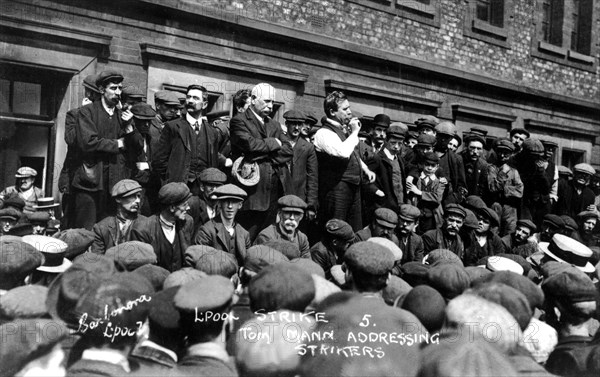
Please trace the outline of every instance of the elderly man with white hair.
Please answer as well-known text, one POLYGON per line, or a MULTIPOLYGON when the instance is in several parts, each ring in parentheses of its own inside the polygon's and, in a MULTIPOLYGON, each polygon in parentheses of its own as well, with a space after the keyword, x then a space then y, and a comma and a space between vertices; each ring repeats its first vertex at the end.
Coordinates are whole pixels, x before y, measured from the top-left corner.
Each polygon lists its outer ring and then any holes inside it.
POLYGON ((277 210, 277 201, 283 194, 284 185, 290 181, 290 173, 286 164, 293 156, 293 149, 288 137, 283 133, 281 125, 276 121, 269 117, 273 110, 273 104, 275 97, 275 88, 268 83, 260 83, 253 88, 251 94, 251 105, 243 112, 236 114, 230 121, 232 156, 234 160, 243 157, 243 161, 240 165, 251 163, 258 163, 259 182, 254 184, 252 179, 246 180, 245 172, 252 170, 242 168, 240 183, 246 185, 245 189, 248 193, 248 198, 245 202, 238 216, 238 221, 250 234, 252 241, 259 232, 275 221, 277 210))

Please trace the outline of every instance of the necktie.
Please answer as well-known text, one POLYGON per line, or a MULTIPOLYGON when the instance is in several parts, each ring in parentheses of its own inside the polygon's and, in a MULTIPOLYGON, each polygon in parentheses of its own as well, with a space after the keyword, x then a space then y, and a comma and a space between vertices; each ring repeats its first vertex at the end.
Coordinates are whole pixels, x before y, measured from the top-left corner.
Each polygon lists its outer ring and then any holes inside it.
POLYGON ((196 135, 198 135, 200 130, 199 128, 199 124, 200 123, 196 122, 193 127, 196 135))

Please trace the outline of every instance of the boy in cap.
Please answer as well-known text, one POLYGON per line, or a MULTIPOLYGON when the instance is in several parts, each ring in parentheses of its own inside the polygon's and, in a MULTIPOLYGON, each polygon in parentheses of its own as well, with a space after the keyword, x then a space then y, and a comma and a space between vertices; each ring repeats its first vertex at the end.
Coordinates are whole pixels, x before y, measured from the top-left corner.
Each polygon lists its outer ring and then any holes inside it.
POLYGON ((559 215, 565 214, 573 218, 579 213, 583 211, 592 211, 596 209, 594 204, 595 200, 595 195, 593 191, 589 186, 591 178, 595 173, 595 169, 590 165, 585 163, 581 163, 574 166, 573 170, 574 176, 572 181, 567 185, 561 187, 562 191, 558 192, 558 200, 555 206, 555 213, 559 215))
POLYGON ((355 241, 366 241, 372 237, 380 237, 388 239, 398 246, 399 241, 394 233, 398 225, 398 217, 395 212, 388 208, 377 208, 374 213, 373 220, 370 225, 357 232, 356 231, 355 241))
POLYGON ((4 201, 12 196, 18 196, 24 200, 25 206, 22 212, 25 213, 31 213, 35 211, 34 206, 39 198, 45 197, 41 189, 34 186, 35 178, 37 175, 37 171, 32 168, 24 166, 18 169, 15 175, 16 181, 16 185, 7 187, 0 193, 0 208, 4 208, 4 201))
POLYGON ((312 246, 310 250, 312 260, 321 266, 325 272, 326 278, 331 281, 331 268, 336 265, 341 265, 344 255, 346 251, 354 241, 355 235, 350 225, 342 220, 336 219, 330 219, 325 225, 321 241, 312 246))
POLYGON ((520 206, 520 201, 523 196, 524 186, 518 171, 509 165, 510 160, 514 151, 514 144, 507 139, 499 139, 495 145, 496 157, 495 166, 490 164, 490 175, 491 181, 489 202, 493 203, 490 208, 494 208, 500 217, 500 236, 504 236, 513 233, 516 228, 517 216, 517 211, 520 206))
POLYGON ((165 185, 160 189, 158 197, 161 207, 161 211, 147 219, 147 224, 136 223, 131 229, 131 240, 139 241, 151 244, 157 256, 158 265, 172 272, 180 269, 183 265, 185 250, 191 245, 194 231, 194 221, 187 213, 190 207, 189 202, 192 195, 186 184, 181 182, 173 182, 165 185))
POLYGON ((503 237, 502 236, 502 241, 505 247, 505 252, 509 254, 513 254, 513 250, 517 247, 527 244, 529 237, 533 235, 537 231, 537 227, 535 225, 531 220, 525 219, 519 219, 516 224, 516 228, 514 232, 503 237))
POLYGON ((288 136, 293 149, 293 159, 287 163, 291 176, 291 187, 287 194, 295 195, 307 203, 307 209, 306 213, 308 221, 314 221, 316 217, 316 212, 318 205, 318 165, 316 153, 313 144, 300 137, 302 128, 306 120, 305 114, 296 110, 289 110, 283 114, 288 136))
POLYGON ((447 177, 449 186, 447 191, 445 197, 451 192, 454 197, 448 199, 454 202, 461 202, 462 196, 466 194, 466 185, 464 168, 464 164, 461 156, 455 153, 456 147, 453 151, 449 147, 452 141, 456 137, 457 133, 456 126, 451 122, 447 121, 443 121, 436 126, 436 143, 434 149, 439 158, 440 172, 439 176, 443 176, 447 177))
POLYGON ((422 232, 434 229, 442 224, 443 218, 442 201, 444 192, 448 181, 444 178, 439 178, 435 175, 439 167, 439 156, 434 152, 428 152, 423 157, 422 169, 419 173, 416 181, 407 182, 407 191, 412 204, 420 209, 422 215, 420 219, 419 227, 422 232))
POLYGON ((424 246, 422 238, 416 233, 419 219, 421 215, 421 211, 415 206, 408 204, 402 204, 398 215, 399 219, 399 223, 396 232, 399 242, 399 246, 403 254, 401 264, 409 262, 420 262, 423 260, 424 252, 424 246))
POLYGON ((297 245, 300 251, 299 257, 310 258, 310 248, 307 236, 302 231, 298 230, 298 226, 304 215, 307 205, 302 199, 294 195, 286 195, 278 200, 279 211, 278 210, 276 223, 271 225, 260 232, 255 240, 255 244, 264 244, 272 240, 282 240, 289 241, 297 245))
POLYGON ((97 76, 96 84, 101 94, 100 100, 82 107, 78 116, 77 136, 75 145, 78 158, 77 165, 73 167, 74 171, 71 183, 73 194, 73 221, 69 224, 74 228, 85 228, 90 230, 94 223, 106 217, 111 201, 109 189, 122 179, 128 178, 130 174, 128 166, 135 161, 129 161, 125 152, 126 140, 134 137, 137 130, 131 125, 133 114, 129 110, 121 111, 119 107, 121 97, 123 76, 119 73, 114 71, 103 71, 97 76))
POLYGON ((148 224, 148 219, 139 213, 141 205, 142 188, 138 182, 130 179, 125 179, 118 182, 113 186, 111 194, 116 204, 117 208, 116 215, 107 217, 94 225, 92 229, 95 235, 94 242, 91 247, 91 251, 95 253, 104 254, 108 249, 120 244, 131 240, 131 230, 136 222, 142 228, 148 224))
POLYGON ((381 162, 376 172, 377 177, 376 182, 376 186, 382 191, 384 195, 380 200, 381 206, 397 210, 405 200, 406 193, 405 192, 405 168, 404 161, 401 157, 401 152, 404 147, 403 143, 407 127, 403 124, 393 123, 387 130, 385 142, 378 154, 381 162))
POLYGON ((234 299, 234 291, 232 283, 226 278, 221 276, 207 276, 207 277, 184 284, 174 296, 174 304, 180 315, 180 326, 187 338, 187 348, 184 356, 178 364, 174 375, 180 375, 237 376, 237 372, 226 350, 226 345, 225 341, 231 319, 228 315, 234 299), (198 292, 205 292, 205 294, 198 294, 198 292), (209 313, 211 317, 206 319, 209 313))
POLYGON ((464 252, 464 245, 459 233, 466 217, 466 212, 463 207, 457 204, 448 204, 444 210, 444 222, 440 228, 430 230, 423 234, 422 237, 424 245, 424 251, 426 254, 435 249, 447 249, 455 253, 458 257, 462 259, 464 252))
POLYGON ((439 119, 434 116, 429 115, 425 115, 417 119, 414 123, 416 125, 417 131, 419 135, 428 134, 426 135, 436 136, 436 127, 439 123, 439 119))
POLYGON ((122 95, 122 110, 124 111, 131 108, 135 105, 141 103, 145 103, 145 97, 141 90, 135 85, 130 85, 123 88, 122 95))
POLYGON ((247 196, 246 192, 233 184, 228 184, 219 187, 214 190, 211 195, 217 203, 216 207, 218 214, 211 220, 202 225, 197 231, 194 243, 200 245, 206 245, 229 253, 236 257, 239 265, 242 265, 246 254, 246 251, 251 245, 249 234, 240 224, 236 223, 235 218, 238 212, 247 196))

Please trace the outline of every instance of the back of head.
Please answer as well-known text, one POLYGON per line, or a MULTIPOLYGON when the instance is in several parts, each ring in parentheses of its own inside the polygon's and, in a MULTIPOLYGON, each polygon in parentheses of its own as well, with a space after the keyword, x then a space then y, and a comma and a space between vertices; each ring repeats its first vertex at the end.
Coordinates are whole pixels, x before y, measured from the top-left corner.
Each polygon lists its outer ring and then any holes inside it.
POLYGON ((311 275, 298 267, 290 263, 280 263, 265 267, 256 275, 251 280, 248 288, 251 310, 255 312, 260 310, 266 312, 282 309, 302 312, 311 302, 315 295, 315 287, 311 275))
POLYGON ((381 290, 386 287, 386 282, 390 272, 394 265, 394 257, 391 251, 381 245, 371 242, 366 241, 353 244, 344 255, 344 262, 351 273, 354 286, 359 292, 376 292, 381 290))

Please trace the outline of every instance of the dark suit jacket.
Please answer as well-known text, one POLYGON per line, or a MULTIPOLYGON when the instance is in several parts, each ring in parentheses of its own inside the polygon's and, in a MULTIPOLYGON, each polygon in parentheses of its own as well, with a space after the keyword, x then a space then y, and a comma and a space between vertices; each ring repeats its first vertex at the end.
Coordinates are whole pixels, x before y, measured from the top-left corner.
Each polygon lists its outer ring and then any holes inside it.
MULTIPOLYGON (((192 159, 192 143, 190 129, 190 125, 185 117, 167 122, 162 130, 159 142, 156 150, 152 152, 154 154, 152 164, 154 172, 160 176, 164 183, 175 182, 187 182, 190 170, 192 159)), ((220 144, 219 135, 213 127, 203 120, 201 133, 206 132, 208 136, 206 150, 198 149, 198 156, 199 162, 198 171, 192 173, 198 174, 203 170, 209 167, 219 168, 220 164, 224 165, 224 158, 220 161, 218 146, 220 144)))
POLYGON ((424 244, 422 238, 414 232, 411 232, 405 245, 401 238, 399 238, 399 246, 403 253, 401 264, 414 261, 422 262, 424 255, 424 244))
POLYGON ((291 165, 291 191, 285 193, 295 195, 302 199, 308 204, 308 208, 316 210, 318 205, 318 162, 314 146, 310 143, 300 137, 293 149, 293 157, 291 165))
POLYGON ((160 223, 160 216, 157 214, 148 218, 146 223, 142 224, 138 223, 132 225, 131 230, 131 240, 141 241, 152 245, 157 256, 157 265, 166 269, 172 272, 183 267, 184 256, 185 250, 192 244, 193 228, 193 219, 188 215, 186 215, 186 220, 180 220, 176 221, 176 228, 178 239, 172 246, 164 244, 166 242, 160 223))
POLYGON ((485 198, 489 194, 488 167, 488 163, 481 158, 474 163, 467 159, 464 159, 464 167, 466 183, 466 187, 469 195, 476 195, 485 198))
POLYGON ((238 224, 235 225, 235 241, 237 252, 229 249, 227 239, 230 237, 228 232, 220 219, 220 215, 218 215, 212 220, 207 222, 198 229, 194 242, 194 244, 210 246, 218 250, 225 251, 229 253, 235 254, 236 258, 241 266, 244 262, 246 254, 246 251, 251 245, 249 234, 243 227, 238 224))
POLYGON ((266 211, 269 207, 271 200, 271 192, 277 192, 276 188, 272 188, 272 175, 276 174, 279 178, 285 191, 289 191, 290 175, 286 163, 292 159, 293 155, 292 147, 286 135, 283 134, 280 123, 268 118, 264 125, 260 123, 249 107, 245 112, 236 114, 230 121, 232 159, 242 156, 259 163, 260 179, 257 185, 249 188, 244 188, 249 195, 243 206, 244 210, 266 211), (277 140, 282 142, 281 147, 277 140))
POLYGON ((130 172, 127 166, 127 156, 124 151, 119 149, 117 139, 123 137, 127 140, 139 133, 134 127, 134 132, 126 135, 124 131, 124 125, 121 119, 121 111, 116 108, 112 117, 115 121, 112 123, 100 100, 80 108, 76 130, 76 143, 78 156, 81 160, 74 172, 72 185, 81 190, 91 191, 108 190, 112 188, 115 183, 130 176, 130 172), (104 182, 105 168, 108 167, 108 181, 104 182))
MULTIPOLYGON (((94 225, 92 230, 95 234, 94 241, 92 245, 91 251, 95 253, 104 254, 108 249, 117 245, 118 229, 117 220, 115 216, 109 216, 94 225)), ((138 223, 138 227, 143 228, 148 226, 148 218, 139 214, 137 219, 133 220, 129 230, 133 228, 134 224, 138 223)), ((125 237, 125 241, 131 241, 131 231, 130 234, 125 237)))
MULTIPOLYGON (((397 212, 398 212, 399 208, 403 201, 399 201, 395 193, 393 186, 393 170, 392 161, 389 160, 382 149, 378 154, 379 159, 380 161, 378 169, 375 171, 376 175, 376 186, 386 195, 380 199, 382 207, 389 208, 397 212)), ((405 186, 406 177, 405 166, 401 158, 396 159, 399 165, 403 187, 405 186)), ((406 191, 404 188, 404 196, 406 199, 406 191)))

